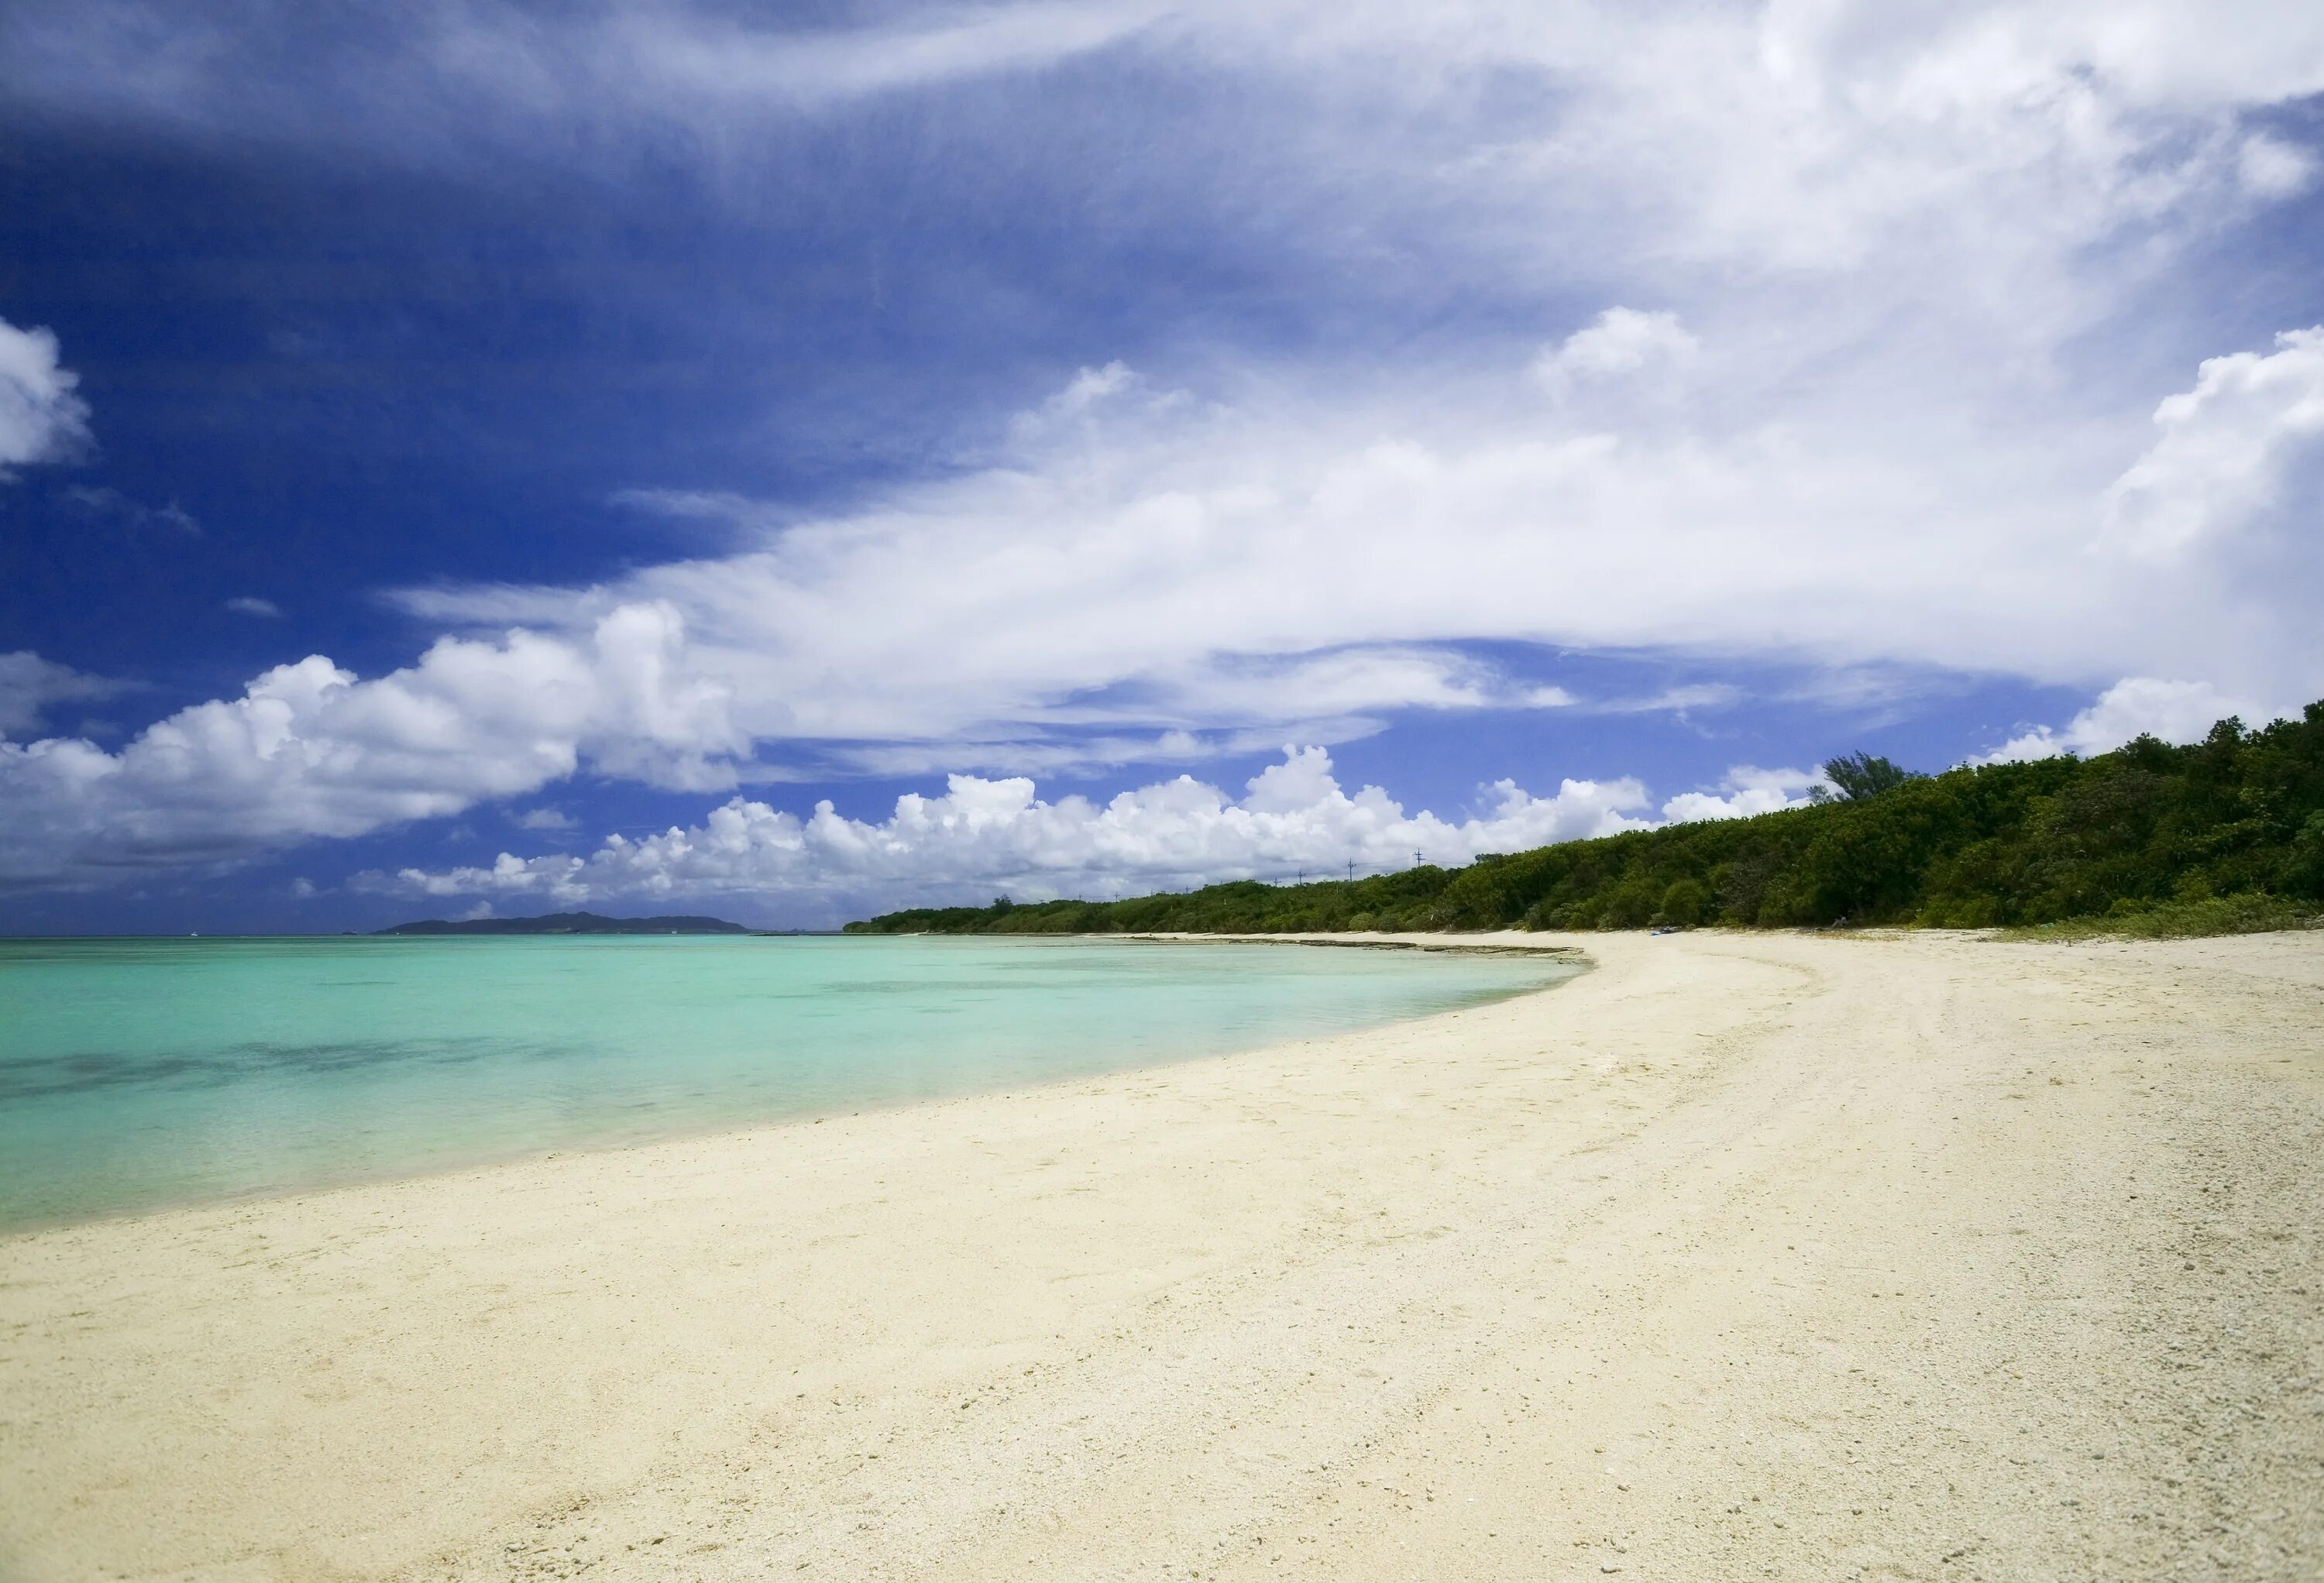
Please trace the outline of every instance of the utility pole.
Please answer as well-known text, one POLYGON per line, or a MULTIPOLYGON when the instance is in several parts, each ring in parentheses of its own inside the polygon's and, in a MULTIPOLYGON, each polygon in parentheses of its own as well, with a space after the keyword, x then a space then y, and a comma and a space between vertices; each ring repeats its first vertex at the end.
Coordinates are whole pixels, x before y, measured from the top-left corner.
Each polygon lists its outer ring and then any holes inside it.
POLYGON ((1421 850, 1416 849, 1414 852, 1415 867, 1421 866, 1423 860, 1423 855, 1421 850))
POLYGON ((1353 860, 1350 859, 1347 863, 1348 879, 1351 884, 1353 877, 1353 860))

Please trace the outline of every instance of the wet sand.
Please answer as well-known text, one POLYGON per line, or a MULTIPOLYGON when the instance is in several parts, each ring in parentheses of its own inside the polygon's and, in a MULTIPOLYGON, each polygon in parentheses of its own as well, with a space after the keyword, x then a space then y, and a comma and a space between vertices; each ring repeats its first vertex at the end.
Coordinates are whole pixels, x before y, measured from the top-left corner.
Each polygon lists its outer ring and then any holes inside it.
POLYGON ((2315 1578, 2324 1564, 2324 934, 2139 944, 2022 945, 1961 936, 1722 935, 1575 937, 1597 969, 1545 994, 1369 1033, 1008 1094, 0 1240, 0 1578, 2315 1578))

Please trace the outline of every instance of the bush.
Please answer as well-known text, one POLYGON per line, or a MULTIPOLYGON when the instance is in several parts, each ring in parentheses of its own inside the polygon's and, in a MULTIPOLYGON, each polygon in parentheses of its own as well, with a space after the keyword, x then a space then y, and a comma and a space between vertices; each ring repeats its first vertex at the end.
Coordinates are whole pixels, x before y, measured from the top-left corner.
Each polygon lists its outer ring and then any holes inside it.
POLYGON ((2280 897, 2253 892, 2226 897, 2211 897, 2109 908, 2105 916, 2010 930, 2007 937, 2020 939, 2075 940, 2099 938, 2172 939, 2272 932, 2317 926, 2318 920, 2300 907, 2280 897))
POLYGON ((1619 885, 1608 896, 1597 926, 1609 930, 1629 929, 1645 926, 1655 910, 1660 897, 1650 880, 1641 878, 1619 885))
POLYGON ((1660 915, 1665 925, 1693 928, 1702 922, 1706 901, 1703 887, 1694 879, 1683 878, 1672 882, 1665 891, 1661 901, 1660 915))

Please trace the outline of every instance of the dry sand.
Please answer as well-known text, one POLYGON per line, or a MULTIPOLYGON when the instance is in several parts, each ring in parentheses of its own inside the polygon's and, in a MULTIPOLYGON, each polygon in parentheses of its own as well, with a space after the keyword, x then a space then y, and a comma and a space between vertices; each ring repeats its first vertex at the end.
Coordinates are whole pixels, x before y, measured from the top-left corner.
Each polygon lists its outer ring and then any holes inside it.
POLYGON ((1935 936, 1849 937, 1588 937, 1597 971, 1544 995, 1389 1029, 1012 1095, 46 1233, 0 1243, 0 1572, 22 1578, 2314 1578, 2324 1575, 2324 934, 2064 948, 1935 936))

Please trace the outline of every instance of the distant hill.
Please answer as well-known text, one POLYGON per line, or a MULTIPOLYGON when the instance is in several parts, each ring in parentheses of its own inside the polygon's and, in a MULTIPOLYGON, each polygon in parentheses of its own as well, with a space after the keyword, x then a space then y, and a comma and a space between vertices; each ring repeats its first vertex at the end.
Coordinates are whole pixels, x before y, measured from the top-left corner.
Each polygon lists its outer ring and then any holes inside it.
POLYGON ((586 912, 572 912, 519 918, 485 918, 456 921, 434 919, 407 923, 374 932, 380 935, 635 934, 742 934, 753 932, 743 925, 707 916, 672 916, 635 918, 614 918, 586 912))

